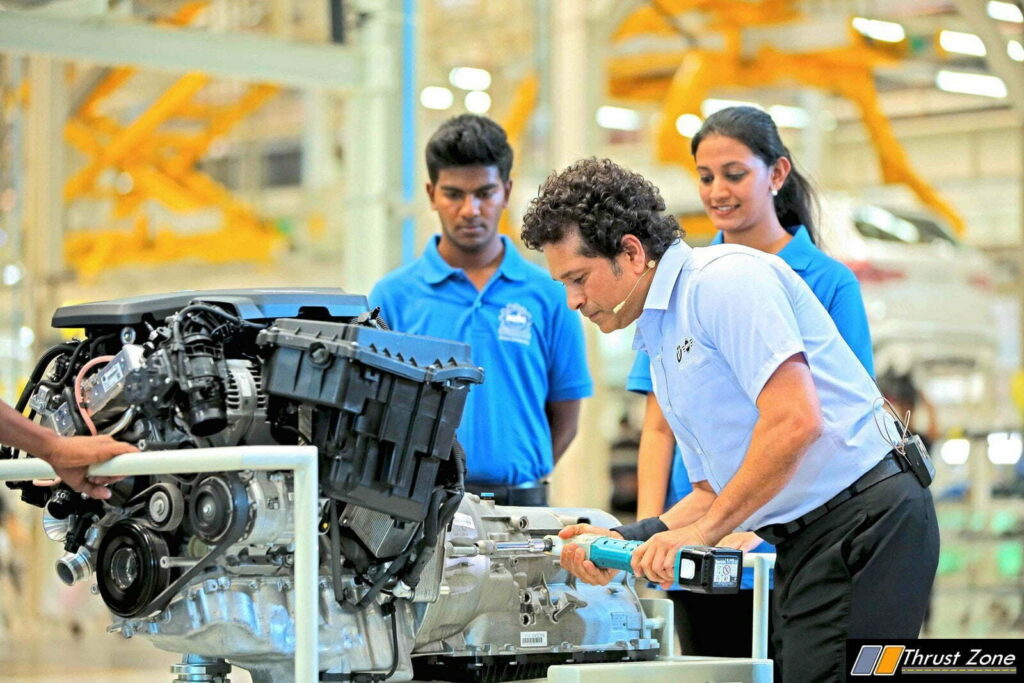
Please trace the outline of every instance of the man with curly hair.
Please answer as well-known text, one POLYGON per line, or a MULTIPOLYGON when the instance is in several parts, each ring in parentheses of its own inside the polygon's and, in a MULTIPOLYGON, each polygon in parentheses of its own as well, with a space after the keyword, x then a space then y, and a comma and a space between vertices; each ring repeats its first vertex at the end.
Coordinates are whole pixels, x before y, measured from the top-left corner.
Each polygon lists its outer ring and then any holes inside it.
MULTIPOLYGON (((657 189, 642 177, 604 159, 580 161, 547 179, 524 218, 523 241, 528 247, 543 250, 551 275, 565 285, 568 304, 608 333, 636 322, 635 348, 649 353, 656 399, 680 447, 694 490, 664 514, 608 531, 580 523, 561 532, 566 539, 580 533, 601 533, 645 541, 632 556, 633 572, 668 587, 672 584, 675 550, 686 545, 714 545, 737 529, 752 530, 777 546, 773 623, 776 660, 786 683, 843 680, 847 638, 917 638, 937 563, 938 531, 926 476, 919 482, 903 456, 879 432, 874 418, 884 419, 877 388, 816 297, 798 275, 777 256, 734 244, 693 249, 685 244, 657 189)), ((606 584, 616 572, 597 568, 571 543, 562 555, 562 566, 589 583, 606 584)), ((771 187, 767 183, 750 202, 771 205, 771 187)))
POLYGON ((457 436, 467 453, 467 490, 475 493, 492 492, 496 503, 510 505, 547 505, 546 479, 576 433, 580 402, 592 392, 579 316, 565 308, 562 290, 543 270, 521 258, 512 242, 497 231, 500 219, 508 203, 513 153, 503 129, 488 118, 466 114, 447 120, 430 139, 425 152, 428 172, 427 195, 440 221, 441 232, 429 240, 422 257, 390 273, 371 290, 370 304, 381 307, 384 318, 395 330, 461 341, 470 344, 473 361, 485 369, 485 383, 471 390, 457 436))

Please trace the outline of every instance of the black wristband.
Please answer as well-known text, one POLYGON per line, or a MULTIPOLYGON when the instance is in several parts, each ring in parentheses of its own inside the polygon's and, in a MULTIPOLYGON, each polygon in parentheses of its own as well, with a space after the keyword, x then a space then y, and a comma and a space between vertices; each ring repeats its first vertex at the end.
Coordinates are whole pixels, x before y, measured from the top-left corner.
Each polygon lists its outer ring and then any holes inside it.
POLYGON ((655 516, 637 521, 633 523, 612 528, 611 531, 617 532, 626 540, 634 540, 645 541, 657 533, 667 531, 668 527, 659 517, 655 516))

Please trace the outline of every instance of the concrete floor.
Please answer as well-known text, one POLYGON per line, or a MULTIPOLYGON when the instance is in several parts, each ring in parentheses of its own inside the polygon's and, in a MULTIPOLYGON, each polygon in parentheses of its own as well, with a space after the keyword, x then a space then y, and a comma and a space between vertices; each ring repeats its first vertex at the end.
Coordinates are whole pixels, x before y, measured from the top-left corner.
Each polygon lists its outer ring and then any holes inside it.
MULTIPOLYGON (((30 641, 21 641, 15 636, 0 641, 0 683, 171 683, 174 679, 169 668, 180 660, 177 655, 158 650, 142 639, 125 640, 116 634, 94 634, 75 639, 63 635, 46 643, 41 639, 30 641)), ((243 670, 235 669, 230 676, 231 683, 251 683, 251 678, 243 670)))

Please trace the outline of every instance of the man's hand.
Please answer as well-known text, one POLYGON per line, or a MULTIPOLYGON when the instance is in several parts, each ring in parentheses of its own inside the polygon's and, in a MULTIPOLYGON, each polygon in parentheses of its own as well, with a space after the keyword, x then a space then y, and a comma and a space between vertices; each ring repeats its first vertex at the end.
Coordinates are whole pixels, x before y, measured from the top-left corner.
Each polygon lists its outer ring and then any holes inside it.
MULTIPOLYGON (((584 549, 572 543, 568 543, 562 549, 560 561, 562 567, 588 584, 597 585, 606 585, 618 574, 618 570, 598 568, 592 561, 586 559, 586 553, 584 549)), ((616 532, 607 529, 586 524, 575 524, 563 528, 559 533, 559 538, 568 539, 581 534, 595 534, 622 539, 621 535, 616 532)))
POLYGON ((130 444, 117 441, 106 435, 83 437, 63 437, 28 419, 5 402, 0 401, 0 443, 11 446, 41 459, 51 465, 59 477, 75 490, 95 498, 106 499, 112 494, 105 485, 118 481, 121 477, 101 477, 87 478, 87 469, 89 465, 106 461, 117 455, 139 450, 130 444))
POLYGON ((676 551, 683 546, 707 545, 704 535, 694 524, 658 533, 651 537, 634 551, 631 562, 634 574, 660 584, 662 588, 670 588, 674 581, 676 551))
POLYGON ((752 551, 764 541, 755 532, 736 532, 726 536, 718 542, 717 547, 733 548, 740 550, 746 553, 752 551))
POLYGON ((54 469, 58 476, 74 490, 98 499, 107 499, 112 495, 107 485, 119 481, 122 477, 88 477, 87 472, 90 465, 106 461, 118 455, 139 450, 131 444, 118 441, 107 435, 93 436, 56 437, 50 443, 50 447, 46 453, 38 453, 37 456, 49 463, 54 469))

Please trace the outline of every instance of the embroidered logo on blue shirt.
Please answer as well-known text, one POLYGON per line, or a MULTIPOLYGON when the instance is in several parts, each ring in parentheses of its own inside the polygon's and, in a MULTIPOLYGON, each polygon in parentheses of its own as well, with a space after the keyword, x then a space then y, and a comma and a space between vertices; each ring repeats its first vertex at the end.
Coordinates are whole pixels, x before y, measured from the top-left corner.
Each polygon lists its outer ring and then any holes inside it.
POLYGON ((683 355, 689 353, 693 346, 694 342, 693 338, 687 337, 689 338, 684 339, 682 343, 676 347, 676 353, 677 363, 682 363, 683 355))
POLYGON ((509 303, 500 311, 498 334, 499 338, 504 341, 510 341, 529 345, 532 339, 532 314, 522 305, 515 303, 509 303))

